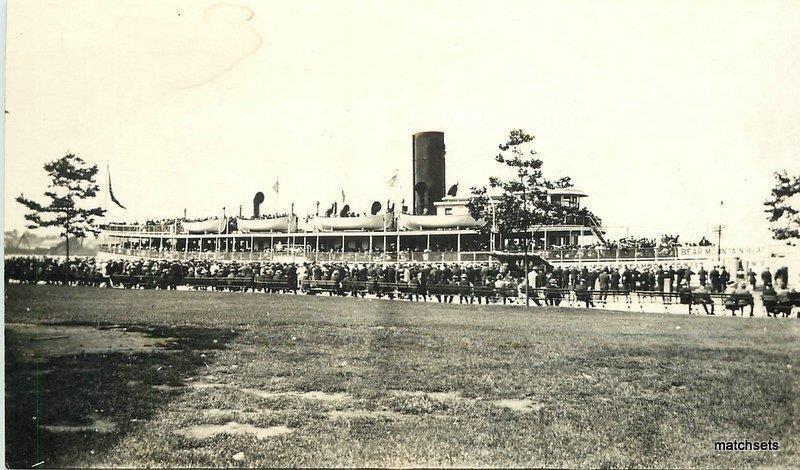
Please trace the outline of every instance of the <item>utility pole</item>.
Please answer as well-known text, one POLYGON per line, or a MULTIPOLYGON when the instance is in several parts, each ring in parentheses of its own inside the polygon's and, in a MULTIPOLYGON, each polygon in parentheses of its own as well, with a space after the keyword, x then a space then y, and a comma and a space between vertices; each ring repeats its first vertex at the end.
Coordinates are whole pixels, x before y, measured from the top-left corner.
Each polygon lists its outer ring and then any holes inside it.
MULTIPOLYGON (((530 296, 529 287, 528 257, 528 233, 529 227, 525 227, 524 250, 524 270, 525 288, 525 292, 526 308, 530 306, 529 294, 530 296)), ((523 210, 527 210, 527 195, 522 173, 520 175, 520 180, 522 185, 523 195, 523 210)))
MULTIPOLYGON (((717 262, 720 262, 721 258, 721 235, 723 227, 721 223, 717 227, 718 242, 717 243, 717 262)), ((720 203, 720 218, 722 214, 722 208, 725 202, 721 200, 720 203)))

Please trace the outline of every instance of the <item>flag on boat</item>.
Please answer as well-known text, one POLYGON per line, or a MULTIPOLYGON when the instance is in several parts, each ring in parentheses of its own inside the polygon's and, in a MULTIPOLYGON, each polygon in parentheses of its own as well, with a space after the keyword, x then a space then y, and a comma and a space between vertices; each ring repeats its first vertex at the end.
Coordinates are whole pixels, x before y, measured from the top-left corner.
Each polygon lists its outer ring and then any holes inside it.
POLYGON ((395 172, 391 178, 387 181, 387 185, 390 187, 394 187, 397 185, 398 177, 398 170, 395 170, 395 172))
POLYGON ((344 190, 342 188, 341 192, 342 198, 342 202, 344 203, 346 198, 344 190))
POLYGON ((272 188, 275 193, 279 193, 279 181, 277 178, 276 181, 272 187, 272 188))
POLYGON ((121 204, 115 196, 112 189, 111 182, 110 169, 107 164, 108 184, 108 189, 111 200, 118 206, 123 209, 127 208, 121 204))

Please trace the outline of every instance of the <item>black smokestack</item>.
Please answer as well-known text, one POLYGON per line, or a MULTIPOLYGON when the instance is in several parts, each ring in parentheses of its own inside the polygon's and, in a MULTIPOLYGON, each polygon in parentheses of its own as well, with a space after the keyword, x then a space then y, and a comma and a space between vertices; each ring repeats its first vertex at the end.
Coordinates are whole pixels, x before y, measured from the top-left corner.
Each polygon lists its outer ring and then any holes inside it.
POLYGON ((260 205, 264 202, 265 198, 264 193, 259 191, 255 195, 253 202, 253 217, 257 219, 260 215, 260 205))
POLYGON ((413 153, 412 157, 413 167, 413 199, 412 206, 415 214, 434 214, 434 203, 443 199, 445 195, 445 153, 444 133, 436 130, 414 134, 412 140, 413 153))

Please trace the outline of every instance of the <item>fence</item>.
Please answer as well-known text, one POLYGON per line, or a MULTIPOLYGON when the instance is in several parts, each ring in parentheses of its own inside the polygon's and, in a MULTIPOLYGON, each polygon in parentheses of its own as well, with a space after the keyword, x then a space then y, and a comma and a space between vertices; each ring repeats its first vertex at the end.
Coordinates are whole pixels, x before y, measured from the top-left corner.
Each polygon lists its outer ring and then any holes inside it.
POLYGON ((604 261, 608 262, 625 261, 636 261, 643 260, 645 261, 674 260, 678 258, 678 251, 676 247, 649 247, 645 248, 630 248, 610 249, 600 248, 545 250, 538 253, 543 259, 552 262, 589 262, 604 261))
POLYGON ((222 251, 217 252, 211 251, 202 252, 194 251, 165 251, 130 248, 125 248, 118 246, 101 245, 99 250, 104 253, 141 258, 179 260, 212 260, 254 262, 318 262, 337 263, 341 262, 356 263, 380 263, 407 262, 430 263, 469 263, 488 262, 493 260, 489 252, 406 252, 345 252, 337 251, 333 252, 299 251, 230 252, 222 251))
MULTIPOLYGON (((100 251, 111 254, 144 258, 186 260, 194 259, 209 260, 285 262, 303 262, 308 261, 325 262, 374 263, 399 262, 435 263, 474 263, 494 261, 490 253, 478 251, 466 252, 444 251, 362 252, 337 251, 323 252, 295 250, 253 252, 241 251, 202 251, 160 251, 156 249, 126 248, 115 246, 101 245, 100 251)), ((547 261, 557 263, 606 262, 610 263, 623 262, 649 261, 656 262, 663 261, 668 262, 681 259, 677 247, 666 247, 658 248, 632 248, 610 249, 599 248, 543 250, 535 253, 547 261)))

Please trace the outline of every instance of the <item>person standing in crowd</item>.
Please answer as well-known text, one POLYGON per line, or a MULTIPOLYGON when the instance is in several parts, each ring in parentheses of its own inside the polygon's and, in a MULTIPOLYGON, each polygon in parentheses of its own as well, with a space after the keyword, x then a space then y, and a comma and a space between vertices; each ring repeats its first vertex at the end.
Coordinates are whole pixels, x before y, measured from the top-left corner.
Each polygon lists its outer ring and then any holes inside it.
POLYGON ((412 278, 412 274, 410 266, 405 265, 407 266, 401 266, 402 270, 402 281, 400 281, 406 284, 406 285, 410 285, 412 278))
POLYGON ((590 290, 595 290, 596 288, 596 284, 599 273, 596 268, 587 273, 587 284, 590 290))
POLYGON ((473 303, 473 299, 470 293, 471 284, 466 273, 462 273, 460 277, 459 284, 459 303, 473 303))
POLYGON ((629 289, 630 281, 630 272, 627 266, 628 265, 624 265, 622 271, 620 275, 621 286, 623 290, 631 290, 629 289))
POLYGON ((779 284, 784 283, 788 285, 789 280, 788 273, 788 267, 782 266, 776 270, 774 277, 774 284, 779 284), (781 282, 778 282, 780 278, 781 282))
POLYGON ((621 276, 618 269, 614 269, 612 273, 610 274, 611 284, 611 290, 615 291, 619 290, 620 280, 621 280, 621 276))
POLYGON ((691 286, 692 276, 695 273, 692 271, 690 266, 686 266, 684 271, 683 274, 683 280, 687 282, 687 286, 691 286))
POLYGON ((671 264, 666 272, 665 287, 665 292, 669 293, 673 292, 673 287, 674 279, 676 274, 674 269, 671 264))
POLYGON ((701 266, 698 272, 698 276, 699 282, 701 286, 705 287, 707 282, 708 274, 704 267, 705 266, 701 266))
POLYGON ((536 275, 535 281, 536 279, 536 281, 534 285, 538 288, 544 288, 546 284, 546 280, 545 269, 541 268, 536 275))
POLYGON ((490 270, 489 263, 482 263, 482 265, 480 269, 480 281, 481 285, 486 285, 487 280, 490 276, 490 270))
POLYGON ((561 266, 556 266, 551 275, 551 279, 556 279, 559 284, 560 284, 563 277, 562 269, 561 266))
POLYGON ((611 279, 606 268, 598 275, 599 288, 601 292, 599 299, 603 302, 605 302, 607 298, 607 291, 609 290, 610 286, 611 279))
POLYGON ((529 286, 530 287, 535 288, 539 287, 537 279, 538 279, 538 268, 533 268, 527 275, 527 279, 529 286))
POLYGON ((720 271, 720 285, 722 286, 726 286, 730 280, 730 274, 723 265, 720 271))
POLYGON ((756 284, 756 275, 752 268, 748 268, 748 270, 746 276, 747 282, 750 287, 751 291, 755 290, 756 284))
POLYGON ((642 278, 642 274, 637 267, 634 266, 631 272, 631 284, 629 290, 634 291, 638 289, 641 284, 642 278))
POLYGON ((717 266, 714 266, 710 272, 709 277, 712 287, 712 293, 720 293, 722 289, 721 290, 720 274, 718 270, 717 271, 717 266))
POLYGON ((769 285, 767 284, 772 285, 773 281, 772 274, 770 271, 769 267, 765 267, 763 272, 761 274, 762 285, 764 286, 769 285))
POLYGON ((287 288, 293 293, 297 294, 298 282, 298 268, 293 264, 291 264, 288 269, 286 275, 287 284, 287 288))

